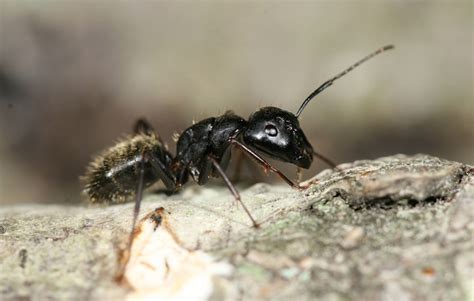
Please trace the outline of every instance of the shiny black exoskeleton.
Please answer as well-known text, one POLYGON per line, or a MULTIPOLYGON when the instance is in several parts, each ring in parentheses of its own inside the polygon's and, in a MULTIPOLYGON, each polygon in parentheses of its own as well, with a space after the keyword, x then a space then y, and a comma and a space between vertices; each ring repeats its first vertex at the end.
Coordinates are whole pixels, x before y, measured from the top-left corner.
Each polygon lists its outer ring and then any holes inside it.
POLYGON ((274 107, 264 107, 252 114, 247 120, 228 111, 223 115, 203 120, 186 129, 179 137, 174 158, 168 151, 156 133, 146 121, 140 120, 135 127, 135 136, 122 141, 99 156, 91 165, 86 176, 86 191, 92 201, 106 201, 133 193, 131 186, 136 186, 136 199, 132 232, 138 213, 143 189, 157 181, 161 180, 169 190, 176 191, 191 178, 200 185, 206 184, 210 176, 220 176, 251 219, 254 226, 259 226, 241 200, 239 194, 226 175, 225 171, 230 159, 232 146, 239 149, 252 158, 266 169, 274 172, 290 185, 299 188, 299 186, 270 164, 263 158, 262 154, 284 162, 290 163, 302 168, 309 168, 313 160, 313 154, 333 166, 332 162, 315 152, 300 126, 298 118, 310 100, 332 84, 336 80, 370 58, 394 46, 389 45, 377 50, 321 85, 305 99, 296 114, 274 107))
MULTIPOLYGON (((181 134, 177 143, 177 153, 175 158, 177 174, 176 172, 177 185, 183 185, 187 180, 188 174, 200 185, 206 184, 210 176, 218 176, 214 161, 224 170, 227 168, 230 158, 231 145, 234 145, 253 157, 258 157, 259 162, 266 162, 255 151, 259 152, 282 161, 292 163, 300 167, 309 168, 313 158, 313 149, 300 127, 297 119, 294 114, 275 107, 265 107, 250 116, 248 121, 230 111, 219 117, 206 119, 195 124, 187 129, 181 134)), ((287 182, 291 181, 284 177, 287 182)))

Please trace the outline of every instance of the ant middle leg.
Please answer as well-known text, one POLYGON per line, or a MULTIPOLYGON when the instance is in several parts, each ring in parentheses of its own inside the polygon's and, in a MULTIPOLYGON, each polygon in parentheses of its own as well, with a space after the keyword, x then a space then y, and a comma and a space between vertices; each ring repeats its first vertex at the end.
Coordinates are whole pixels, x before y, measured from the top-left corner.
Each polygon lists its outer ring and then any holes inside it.
POLYGON ((242 201, 239 193, 235 187, 229 179, 220 165, 215 158, 209 156, 209 158, 213 165, 216 170, 222 178, 233 195, 237 202, 241 204, 242 207, 252 222, 253 226, 253 227, 258 228, 259 224, 257 223, 253 217, 250 212, 242 201))

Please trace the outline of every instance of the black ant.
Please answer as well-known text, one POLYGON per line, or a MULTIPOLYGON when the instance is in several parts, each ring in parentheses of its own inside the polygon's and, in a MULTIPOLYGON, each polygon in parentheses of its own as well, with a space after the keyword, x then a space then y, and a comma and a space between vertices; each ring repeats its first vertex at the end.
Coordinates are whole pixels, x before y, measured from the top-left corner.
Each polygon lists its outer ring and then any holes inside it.
POLYGON ((161 180, 169 191, 176 191, 189 180, 189 176, 200 185, 206 184, 210 176, 222 178, 235 198, 241 205, 251 220, 254 227, 259 226, 242 201, 238 192, 224 172, 230 160, 231 146, 236 147, 248 155, 267 170, 274 172, 288 184, 295 188, 302 188, 265 160, 260 153, 281 161, 293 164, 300 168, 309 168, 313 160, 313 155, 321 159, 334 168, 335 164, 323 156, 315 152, 300 126, 298 119, 307 104, 317 95, 330 86, 338 79, 372 57, 394 47, 389 44, 372 53, 321 85, 305 99, 296 114, 274 107, 264 107, 255 112, 247 120, 229 111, 222 116, 205 119, 186 129, 178 138, 176 156, 172 155, 149 123, 142 119, 137 122, 134 128, 135 135, 122 140, 101 154, 90 164, 85 176, 85 191, 92 202, 100 203, 107 202, 120 202, 135 193, 135 203, 130 244, 139 211, 143 190, 159 180, 161 180))

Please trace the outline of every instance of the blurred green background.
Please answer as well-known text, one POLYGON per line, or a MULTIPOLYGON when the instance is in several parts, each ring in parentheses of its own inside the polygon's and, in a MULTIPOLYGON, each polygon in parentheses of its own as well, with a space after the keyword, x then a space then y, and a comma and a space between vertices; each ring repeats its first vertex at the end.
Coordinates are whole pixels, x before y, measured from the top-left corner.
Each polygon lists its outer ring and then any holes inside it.
MULTIPOLYGON (((230 109, 245 118, 259 107, 273 105, 295 112, 305 97, 320 84, 370 52, 386 44, 394 44, 396 49, 379 56, 338 81, 308 106, 301 118, 302 126, 315 149, 340 163, 400 153, 426 153, 461 162, 474 163, 473 42, 473 5, 471 1, 415 1, 229 2, 15 1, 0 0, 0 203, 43 202, 79 202, 81 186, 78 179, 91 157, 130 131, 134 120, 142 116, 148 118, 174 151, 173 133, 182 131, 194 121, 221 114, 230 109)), ((304 177, 313 175, 326 166, 316 161, 304 177)), ((294 178, 294 167, 286 170, 294 178)))

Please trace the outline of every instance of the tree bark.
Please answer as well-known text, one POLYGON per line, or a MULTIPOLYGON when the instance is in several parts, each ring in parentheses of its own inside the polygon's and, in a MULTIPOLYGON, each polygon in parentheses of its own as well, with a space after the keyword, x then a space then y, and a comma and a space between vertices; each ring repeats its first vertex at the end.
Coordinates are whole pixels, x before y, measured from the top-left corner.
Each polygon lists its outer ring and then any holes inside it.
POLYGON ((175 195, 148 194, 142 205, 141 216, 129 258, 126 248, 133 207, 131 203, 106 207, 29 205, 0 208, 0 299, 69 300, 171 300, 175 299, 198 300, 257 300, 264 299, 287 300, 348 300, 457 300, 473 298, 474 243, 472 237, 474 226, 474 168, 470 166, 425 155, 408 156, 399 155, 372 160, 339 165, 339 170, 326 170, 305 183, 309 187, 301 192, 282 185, 257 184, 241 191, 242 199, 262 227, 254 229, 242 208, 235 204, 228 189, 218 186, 192 186, 175 195))

